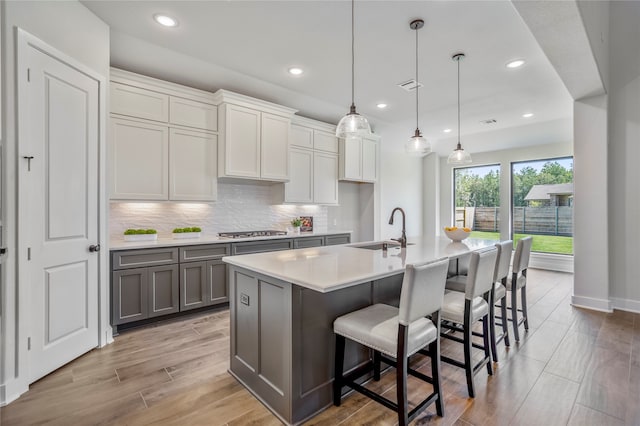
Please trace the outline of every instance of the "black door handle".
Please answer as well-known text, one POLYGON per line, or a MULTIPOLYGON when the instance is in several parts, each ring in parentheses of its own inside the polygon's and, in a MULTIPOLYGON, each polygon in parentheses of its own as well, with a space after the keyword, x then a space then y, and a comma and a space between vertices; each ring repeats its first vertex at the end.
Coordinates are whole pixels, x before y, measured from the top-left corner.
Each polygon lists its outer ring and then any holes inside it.
POLYGON ((96 244, 98 245, 90 245, 89 247, 89 251, 93 253, 95 252, 99 252, 101 247, 100 248, 100 244, 96 244))

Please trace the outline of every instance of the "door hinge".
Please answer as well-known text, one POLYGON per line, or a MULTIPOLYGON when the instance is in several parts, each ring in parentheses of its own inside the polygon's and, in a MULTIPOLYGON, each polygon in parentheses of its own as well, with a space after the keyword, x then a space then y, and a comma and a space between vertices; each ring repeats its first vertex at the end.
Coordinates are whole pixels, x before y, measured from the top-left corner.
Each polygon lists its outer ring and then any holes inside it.
POLYGON ((30 68, 27 68, 27 81, 30 82, 30 68))
POLYGON ((27 248, 27 260, 31 260, 31 248, 29 248, 31 247, 27 248))
POLYGON ((27 349, 30 350, 31 350, 31 337, 28 337, 27 342, 27 349))

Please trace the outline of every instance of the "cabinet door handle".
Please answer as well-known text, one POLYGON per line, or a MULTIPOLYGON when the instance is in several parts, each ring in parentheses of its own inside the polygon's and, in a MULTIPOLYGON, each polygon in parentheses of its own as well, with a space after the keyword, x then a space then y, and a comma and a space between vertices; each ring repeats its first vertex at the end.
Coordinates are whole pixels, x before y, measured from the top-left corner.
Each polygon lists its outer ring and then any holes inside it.
POLYGON ((89 251, 93 253, 95 252, 99 252, 101 247, 100 248, 100 244, 96 244, 98 245, 90 245, 89 247, 89 251))

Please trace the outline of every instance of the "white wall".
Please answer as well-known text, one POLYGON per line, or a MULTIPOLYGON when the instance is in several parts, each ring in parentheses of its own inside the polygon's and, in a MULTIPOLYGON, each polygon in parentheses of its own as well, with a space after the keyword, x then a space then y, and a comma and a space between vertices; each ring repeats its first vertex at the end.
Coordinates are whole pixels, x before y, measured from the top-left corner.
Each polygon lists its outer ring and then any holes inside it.
POLYGON ((640 157, 640 49, 640 2, 611 2, 610 18, 611 22, 609 113, 609 138, 608 149, 609 171, 608 177, 609 213, 610 294, 614 307, 640 312, 640 287, 638 277, 638 265, 640 258, 638 251, 638 241, 640 241, 640 168, 638 164, 640 157))
MULTIPOLYGON (((26 1, 3 1, 0 5, 2 12, 2 75, 3 81, 2 108, 4 112, 2 129, 3 155, 4 159, 15 159, 20 155, 15 132, 17 119, 15 108, 15 28, 19 27, 87 66, 106 78, 109 72, 109 27, 77 1, 36 2, 26 1)), ((4 161, 3 180, 5 184, 3 202, 3 222, 5 226, 5 242, 10 252, 4 268, 4 281, 1 298, 2 332, 0 336, 0 350, 2 361, 0 368, 0 406, 26 390, 26 380, 24 372, 24 359, 18 360, 16 354, 16 345, 26 345, 26 336, 18 334, 17 313, 17 300, 16 249, 18 239, 16 221, 17 191, 17 173, 15 161, 4 161)))

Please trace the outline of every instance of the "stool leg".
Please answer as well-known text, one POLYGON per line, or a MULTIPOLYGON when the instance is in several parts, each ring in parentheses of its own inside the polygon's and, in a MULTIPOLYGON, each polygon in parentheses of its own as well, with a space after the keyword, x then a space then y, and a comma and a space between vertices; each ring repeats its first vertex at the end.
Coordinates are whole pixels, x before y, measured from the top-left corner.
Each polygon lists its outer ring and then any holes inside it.
POLYGON ((495 307, 494 294, 493 289, 491 292, 489 306, 489 328, 488 326, 492 354, 494 362, 498 362, 497 347, 496 343, 495 320, 495 307))
POLYGON ((472 357, 472 325, 471 323, 470 300, 465 300, 465 318, 463 326, 464 330, 464 352, 465 370, 468 389, 469 396, 473 398, 475 397, 472 357))
MULTIPOLYGON (((518 327, 518 323, 517 300, 517 289, 512 288, 511 293, 511 305, 512 324, 514 332, 514 337, 516 342, 520 342, 518 327)), ((512 287, 515 287, 515 284, 512 280, 512 287)))
POLYGON ((333 386, 333 402, 335 406, 341 406, 341 395, 343 379, 343 371, 345 344, 345 337, 340 335, 336 334, 335 361, 335 370, 333 386))
POLYGON ((381 354, 378 350, 374 350, 373 357, 374 375, 373 377, 374 381, 379 381, 380 379, 381 363, 381 354))
POLYGON ((529 329, 528 318, 527 306, 526 295, 526 285, 521 288, 521 293, 522 311, 524 319, 524 329, 527 330, 529 329))
POLYGON ((502 325, 502 330, 503 330, 505 346, 509 347, 510 346, 510 342, 508 330, 507 306, 506 294, 501 300, 501 307, 500 305, 502 321, 501 319, 502 325))
POLYGON ((397 351, 396 380, 397 402, 397 410, 399 426, 407 426, 409 422, 408 417, 407 381, 408 367, 407 349, 408 337, 408 327, 403 325, 399 325, 398 334, 398 347, 397 351))
POLYGON ((491 355, 490 350, 490 344, 489 327, 491 327, 489 315, 488 313, 482 320, 483 326, 483 338, 485 359, 486 358, 490 359, 486 364, 488 375, 492 375, 491 355))
POLYGON ((434 392, 438 395, 435 402, 437 415, 443 418, 444 414, 444 403, 442 390, 441 386, 440 375, 440 327, 439 312, 437 312, 432 315, 432 319, 436 325, 438 332, 436 340, 430 344, 430 348, 432 376, 434 392))

